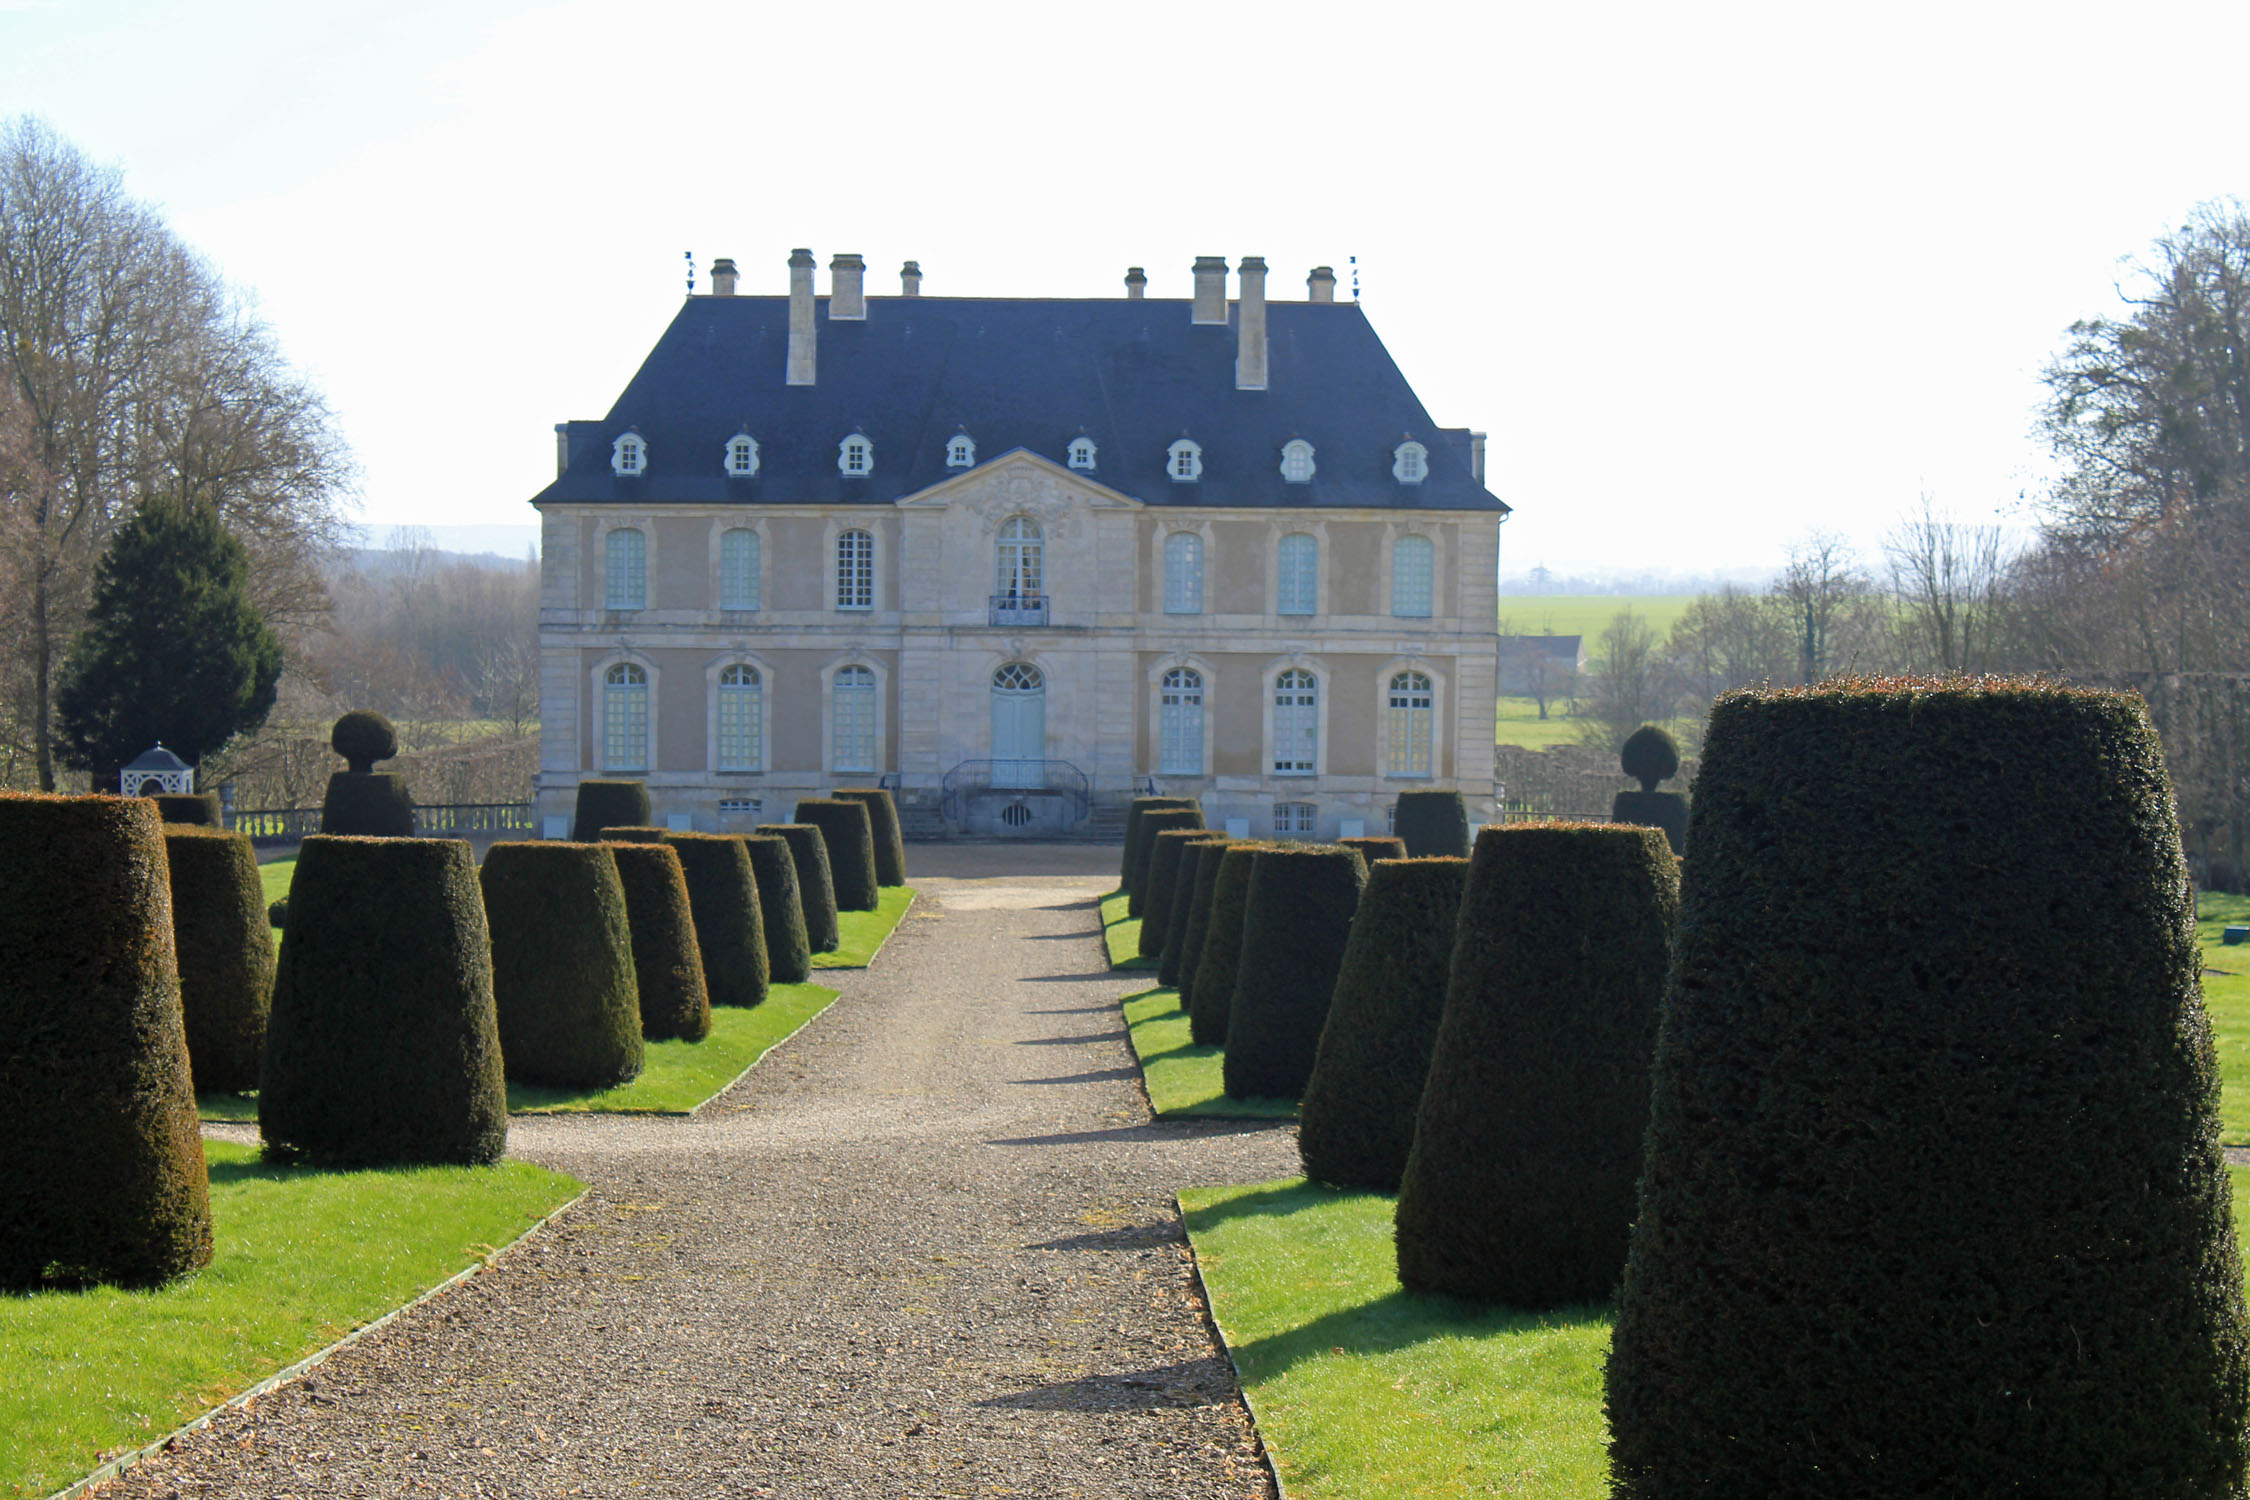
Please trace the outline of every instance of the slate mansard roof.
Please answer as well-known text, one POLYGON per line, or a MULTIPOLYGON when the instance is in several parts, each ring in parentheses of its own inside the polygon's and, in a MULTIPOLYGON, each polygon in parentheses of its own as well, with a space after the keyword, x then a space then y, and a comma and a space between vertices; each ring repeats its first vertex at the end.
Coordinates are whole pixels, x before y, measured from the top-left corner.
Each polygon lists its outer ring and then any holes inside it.
POLYGON ((1237 391, 1235 326, 1193 324, 1187 299, 1027 299, 868 297, 865 321, 828 319, 826 296, 815 299, 817 383, 785 384, 789 304, 787 296, 690 296, 604 420, 567 423, 568 467, 532 503, 892 503, 963 472, 946 466, 947 441, 965 429, 981 464, 1019 447, 1064 465, 1069 443, 1082 433, 1098 445, 1093 480, 1154 505, 1401 508, 1508 512, 1472 474, 1467 431, 1436 426, 1355 303, 1268 302, 1269 389, 1237 391), (1428 448, 1428 478, 1411 486, 1392 477, 1393 450, 1410 436, 1428 448), (612 442, 630 428, 646 442, 646 472, 628 479, 612 473, 612 442), (1289 484, 1279 474, 1282 445, 1299 436, 1315 445, 1313 481, 1289 484), (848 480, 837 470, 838 445, 856 430, 873 444, 872 473, 848 480), (758 475, 733 479, 722 470, 726 443, 742 431, 759 443, 758 475), (1183 435, 1202 447, 1202 477, 1189 484, 1169 478, 1166 452, 1183 435))

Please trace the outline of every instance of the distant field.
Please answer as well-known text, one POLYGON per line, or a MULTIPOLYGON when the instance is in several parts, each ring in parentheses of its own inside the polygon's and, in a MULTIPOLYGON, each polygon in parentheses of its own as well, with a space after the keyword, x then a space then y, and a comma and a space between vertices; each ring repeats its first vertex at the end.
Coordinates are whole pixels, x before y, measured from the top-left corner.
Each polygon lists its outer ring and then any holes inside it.
POLYGON ((1646 619, 1661 639, 1698 595, 1637 596, 1605 595, 1526 596, 1502 595, 1498 602, 1499 631, 1504 634, 1532 635, 1547 633, 1586 636, 1588 648, 1619 611, 1628 607, 1646 619))

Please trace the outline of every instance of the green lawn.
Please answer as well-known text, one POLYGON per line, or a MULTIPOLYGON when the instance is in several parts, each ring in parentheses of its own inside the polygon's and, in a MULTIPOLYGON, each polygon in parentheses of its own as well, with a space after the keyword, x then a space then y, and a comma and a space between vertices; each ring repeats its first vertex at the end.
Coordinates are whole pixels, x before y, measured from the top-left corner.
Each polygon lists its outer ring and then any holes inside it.
POLYGON ((1534 749, 1545 749, 1555 745, 1579 743, 1580 721, 1567 715, 1567 700, 1560 698, 1549 700, 1549 717, 1543 720, 1538 717, 1536 700, 1528 697, 1503 697, 1496 700, 1496 743, 1534 749))
POLYGON ((2215 1038, 2222 1083, 2222 1140, 2229 1145, 2250 1145, 2250 943, 2230 948, 2221 945, 2221 929, 2229 923, 2250 924, 2250 897, 2204 892, 2199 901, 2199 936, 2203 944, 2206 972, 2203 979, 2205 1001, 2215 1038))
POLYGON ((1544 596, 1500 595, 1496 614, 1499 633, 1509 635, 1581 635, 1590 651, 1596 639, 1620 611, 1628 607, 1644 619, 1661 641, 1699 594, 1647 596, 1579 595, 1544 596))
POLYGON ((1109 967, 1114 970, 1147 970, 1157 967, 1156 961, 1139 956, 1138 947, 1142 919, 1127 916, 1130 900, 1125 892, 1119 891, 1103 898, 1100 904, 1100 915, 1109 967))
POLYGON ((1171 988, 1158 988, 1125 997, 1122 1003, 1130 1040, 1142 1069, 1145 1085, 1155 1114, 1168 1118, 1295 1118, 1299 1110, 1294 1100, 1269 1098, 1236 1099, 1225 1095, 1222 1078, 1223 1049, 1192 1044, 1188 1015, 1179 1008, 1178 992, 1171 988))
POLYGON ((269 906, 288 895, 297 860, 295 856, 262 864, 260 870, 264 898, 269 906))
POLYGON ((834 952, 813 954, 812 961, 814 969, 865 968, 871 963, 909 908, 916 894, 912 886, 879 888, 879 908, 873 912, 847 911, 839 913, 840 947, 834 952))
POLYGON ((579 1183, 531 1164, 338 1173, 266 1165, 254 1148, 207 1141, 217 1251, 212 1266, 196 1276, 155 1291, 92 1290, 0 1297, 0 1456, 0 1495, 16 1500, 49 1495, 113 1457, 153 1442, 186 1421, 487 1257, 576 1195, 579 1183))

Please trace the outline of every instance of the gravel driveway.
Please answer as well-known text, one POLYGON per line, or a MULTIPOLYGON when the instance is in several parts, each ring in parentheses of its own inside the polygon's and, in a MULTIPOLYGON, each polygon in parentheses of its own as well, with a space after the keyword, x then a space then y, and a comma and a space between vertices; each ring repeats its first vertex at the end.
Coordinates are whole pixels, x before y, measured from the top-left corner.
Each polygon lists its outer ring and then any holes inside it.
POLYGON ((514 1122, 511 1150, 588 1182, 582 1205, 489 1270, 106 1488, 114 1496, 538 1495, 1248 1497, 1272 1493, 1229 1368, 1207 1325, 1170 1191, 1181 1184, 1264 1180, 1297 1170, 1292 1130, 1269 1123, 1152 1125, 1114 1002, 1139 983, 1102 967, 1094 902, 1115 877, 999 875, 970 879, 916 878, 922 896, 872 970, 840 976, 843 998, 695 1121, 538 1117, 514 1122))

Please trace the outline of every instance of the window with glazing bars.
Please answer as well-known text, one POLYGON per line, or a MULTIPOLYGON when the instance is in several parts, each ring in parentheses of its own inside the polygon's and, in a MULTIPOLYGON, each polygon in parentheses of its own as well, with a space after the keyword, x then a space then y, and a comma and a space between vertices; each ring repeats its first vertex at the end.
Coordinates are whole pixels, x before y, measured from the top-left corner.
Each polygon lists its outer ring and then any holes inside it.
POLYGON ((756 610, 760 608, 762 542, 757 532, 746 528, 734 528, 722 533, 720 568, 720 608, 730 610, 756 610))
POLYGON ((1310 615, 1317 612, 1318 543, 1313 535, 1302 533, 1293 533, 1283 537, 1279 545, 1277 563, 1277 613, 1285 615, 1310 615))
POLYGON ((1388 692, 1386 773, 1394 777, 1425 777, 1431 775, 1434 716, 1432 681, 1425 673, 1411 671, 1399 673, 1390 680, 1388 692))
POLYGON ((603 769, 610 771, 646 771, 648 759, 648 677, 644 668, 631 663, 620 663, 609 668, 604 679, 602 725, 603 769))
POLYGON ((1180 668, 1167 671, 1162 680, 1160 694, 1160 740, 1159 775, 1201 775, 1203 770, 1204 719, 1204 687, 1200 674, 1191 669, 1180 668))
POLYGON ((836 671, 832 683, 832 770, 839 772, 871 772, 875 770, 875 683, 871 668, 849 665, 836 671))
POLYGON ((605 608, 612 610, 638 610, 646 607, 646 538, 638 529, 620 528, 608 532, 605 544, 605 608))
POLYGON ((1203 544, 1200 535, 1187 532, 1174 532, 1167 537, 1164 551, 1165 573, 1165 613, 1196 614, 1203 611, 1203 544))
POLYGON ((1281 802, 1273 805, 1273 832, 1278 835, 1310 835, 1315 829, 1317 812, 1315 804, 1302 802, 1281 802))
POLYGON ((1399 617, 1428 617, 1432 615, 1434 574, 1434 548, 1429 538, 1415 535, 1398 538, 1393 551, 1392 615, 1399 617))
POLYGON ((873 551, 871 533, 860 530, 846 530, 839 535, 837 541, 837 581, 836 608, 848 610, 872 609, 873 600, 873 551))
POLYGON ((1272 769, 1275 775, 1313 775, 1317 766, 1317 681, 1308 670, 1292 669, 1282 672, 1276 681, 1273 716, 1274 740, 1272 769))
POLYGON ((761 674, 747 663, 726 667, 719 677, 717 710, 718 769, 729 771, 762 771, 763 707, 761 674))

